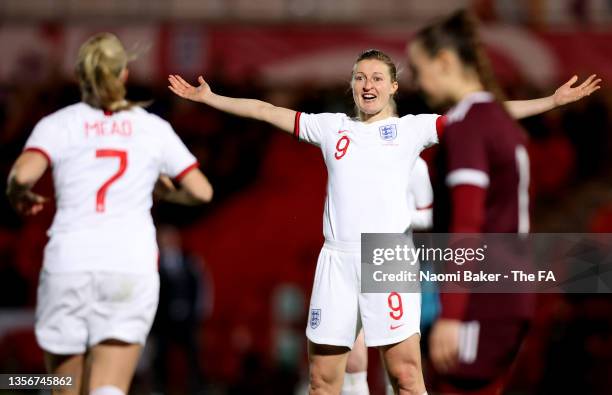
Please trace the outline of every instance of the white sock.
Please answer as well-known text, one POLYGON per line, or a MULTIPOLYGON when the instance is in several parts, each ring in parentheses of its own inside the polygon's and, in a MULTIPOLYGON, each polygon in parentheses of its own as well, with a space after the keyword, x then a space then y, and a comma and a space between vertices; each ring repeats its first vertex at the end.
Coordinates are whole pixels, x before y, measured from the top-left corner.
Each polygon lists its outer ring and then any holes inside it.
POLYGON ((367 381, 367 371, 352 373, 346 373, 344 379, 343 386, 341 391, 341 395, 368 395, 370 394, 367 381))
POLYGON ((115 386, 111 385, 105 385, 96 388, 90 392, 90 395, 126 395, 121 389, 115 386))

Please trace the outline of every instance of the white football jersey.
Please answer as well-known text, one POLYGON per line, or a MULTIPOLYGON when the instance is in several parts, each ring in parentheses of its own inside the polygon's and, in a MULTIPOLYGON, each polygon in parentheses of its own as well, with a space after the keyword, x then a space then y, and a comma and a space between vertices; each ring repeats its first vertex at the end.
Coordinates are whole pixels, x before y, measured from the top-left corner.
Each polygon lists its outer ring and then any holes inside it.
POLYGON ((410 175, 410 186, 408 200, 408 204, 415 210, 420 210, 430 208, 433 204, 433 191, 426 162, 421 157, 417 157, 414 166, 410 175))
POLYGON ((415 203, 408 198, 411 191, 411 171, 421 151, 437 142, 437 121, 439 116, 435 114, 409 115, 400 118, 392 117, 367 124, 350 118, 346 114, 338 113, 307 114, 297 113, 294 133, 299 139, 313 144, 321 148, 328 172, 327 194, 324 215, 324 235, 327 240, 351 243, 360 242, 360 233, 402 233, 408 228, 415 203))
POLYGON ((410 174, 410 188, 408 196, 408 204, 413 209, 413 213, 410 228, 417 230, 427 230, 432 228, 433 224, 433 199, 434 201, 433 191, 426 162, 420 157, 418 157, 410 174))
POLYGON ((177 179, 197 165, 197 161, 166 121, 138 107, 110 114, 81 102, 62 109, 40 120, 26 143, 25 150, 39 151, 47 157, 52 168, 57 209, 49 234, 50 238, 45 250, 44 269, 53 272, 96 270, 135 272, 157 270, 157 249, 154 226, 150 213, 153 186, 161 173, 177 179))

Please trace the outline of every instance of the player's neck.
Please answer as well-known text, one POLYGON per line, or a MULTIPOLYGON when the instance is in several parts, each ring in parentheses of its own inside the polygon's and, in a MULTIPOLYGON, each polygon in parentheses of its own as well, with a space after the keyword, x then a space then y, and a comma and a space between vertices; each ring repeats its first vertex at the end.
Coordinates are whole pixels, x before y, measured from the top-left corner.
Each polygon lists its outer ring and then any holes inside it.
POLYGON ((367 123, 372 123, 381 120, 383 120, 390 117, 397 116, 393 110, 389 107, 386 107, 379 112, 375 114, 367 114, 361 111, 360 110, 359 117, 360 121, 367 123))
POLYGON ((479 80, 473 79, 459 81, 454 85, 450 93, 450 95, 454 103, 458 103, 471 94, 477 92, 486 90, 482 84, 479 80))

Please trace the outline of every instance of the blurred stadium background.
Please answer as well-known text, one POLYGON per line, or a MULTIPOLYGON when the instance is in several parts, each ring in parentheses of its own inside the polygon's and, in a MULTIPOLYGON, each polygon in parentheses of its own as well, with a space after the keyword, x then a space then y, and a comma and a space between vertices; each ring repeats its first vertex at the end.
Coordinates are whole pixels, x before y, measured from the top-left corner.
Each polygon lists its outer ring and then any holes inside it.
MULTIPOLYGON (((38 119, 80 98, 72 70, 79 45, 93 32, 114 31, 128 47, 138 48, 141 56, 131 64, 129 98, 154 100, 149 109, 168 120, 199 159, 216 190, 214 203, 202 208, 184 208, 162 203, 154 207, 156 222, 178 227, 186 254, 197 256, 196 303, 188 304, 189 318, 184 325, 196 335, 190 360, 176 342, 168 348, 166 367, 154 368, 161 337, 182 337, 158 329, 144 355, 132 393, 148 393, 162 374, 169 378, 168 393, 183 394, 199 390, 214 394, 292 394, 306 375, 304 325, 317 254, 323 241, 321 216, 325 191, 325 167, 316 148, 295 142, 265 124, 241 120, 174 97, 166 88, 167 73, 179 73, 193 81, 201 72, 215 91, 232 96, 255 97, 307 112, 351 112, 350 71, 358 52, 373 47, 389 52, 402 69, 399 114, 431 111, 417 93, 410 90, 410 77, 404 49, 415 29, 461 5, 474 8, 484 23, 482 34, 498 76, 509 98, 531 98, 548 94, 576 73, 583 78, 595 72, 604 78, 603 89, 584 101, 522 122, 531 137, 529 149, 532 165, 533 229, 538 232, 612 232, 612 0, 257 0, 2 0, 0 6, 0 170, 3 187, 10 167, 38 119), (202 381, 191 386, 188 374, 192 366, 202 381)), ((612 298, 608 295, 540 295, 536 318, 514 375, 511 394, 612 394, 612 298)), ((44 372, 43 360, 33 335, 33 310, 46 230, 53 216, 52 208, 35 218, 21 220, 10 208, 6 199, 0 199, 0 373, 44 372)), ((375 394, 383 387, 377 355, 372 354, 369 379, 375 394)), ((46 177, 37 189, 50 197, 53 193, 50 177, 46 177)), ((168 302, 167 313, 182 307, 168 302)), ((188 298, 168 292, 165 297, 188 298)))

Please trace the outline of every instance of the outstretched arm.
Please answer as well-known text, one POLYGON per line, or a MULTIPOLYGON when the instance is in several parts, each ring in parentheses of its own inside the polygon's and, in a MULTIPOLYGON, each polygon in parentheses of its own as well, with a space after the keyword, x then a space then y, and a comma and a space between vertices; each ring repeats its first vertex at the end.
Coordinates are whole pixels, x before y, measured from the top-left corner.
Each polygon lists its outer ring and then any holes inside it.
POLYGON ((190 100, 206 104, 218 110, 226 112, 237 116, 250 118, 267 122, 288 133, 293 133, 296 111, 276 106, 266 102, 254 99, 247 99, 226 97, 213 93, 211 89, 202 76, 198 77, 199 86, 195 87, 188 83, 178 75, 170 75, 168 79, 170 84, 169 89, 179 96, 190 100))
POLYGON ((599 84, 602 80, 594 74, 577 87, 572 87, 578 79, 576 75, 556 90, 553 95, 538 99, 528 100, 506 101, 505 104, 507 110, 515 119, 519 119, 543 113, 560 106, 577 101, 594 92, 600 88, 599 84))

